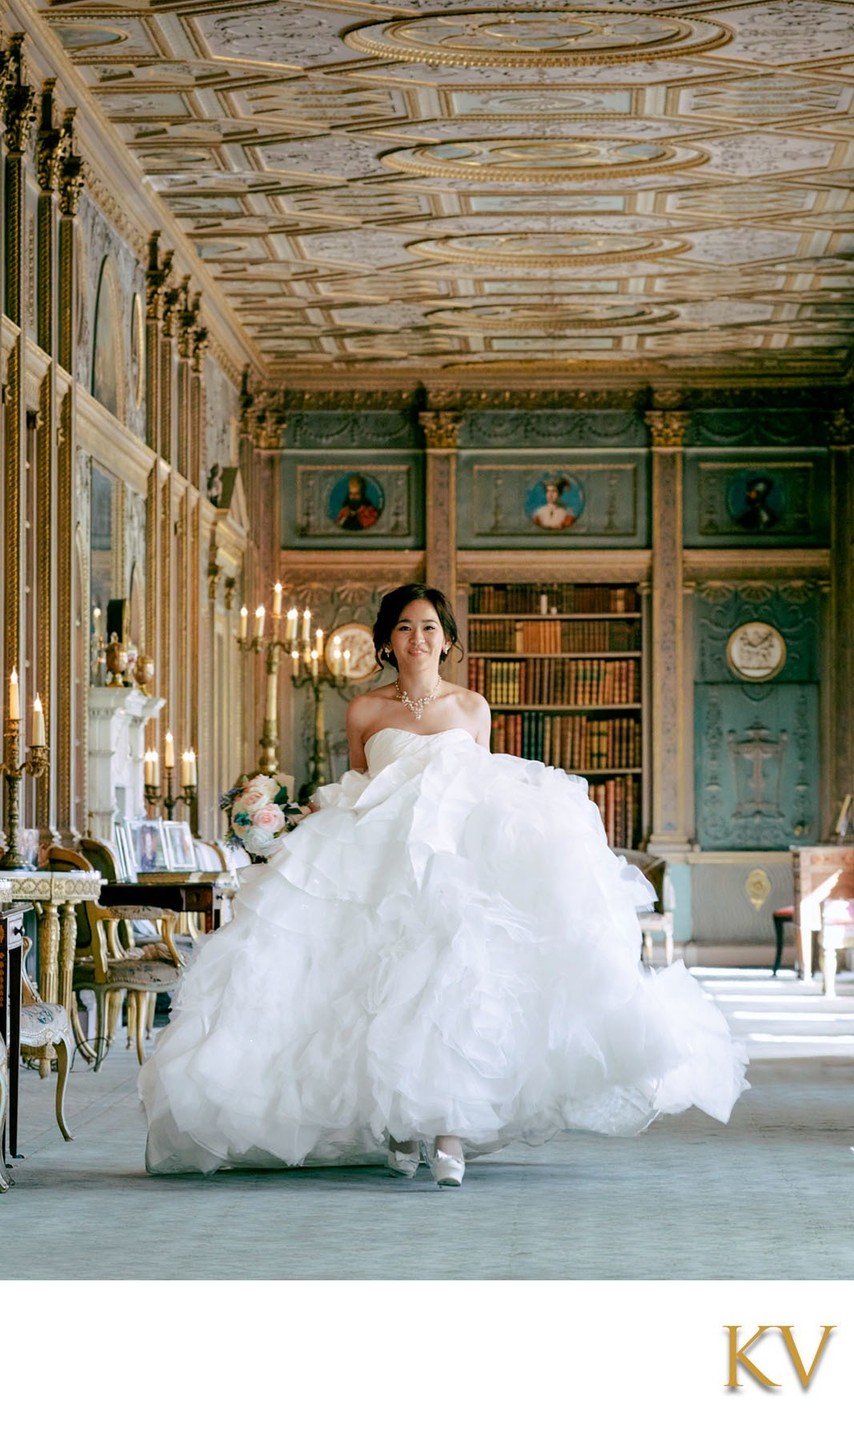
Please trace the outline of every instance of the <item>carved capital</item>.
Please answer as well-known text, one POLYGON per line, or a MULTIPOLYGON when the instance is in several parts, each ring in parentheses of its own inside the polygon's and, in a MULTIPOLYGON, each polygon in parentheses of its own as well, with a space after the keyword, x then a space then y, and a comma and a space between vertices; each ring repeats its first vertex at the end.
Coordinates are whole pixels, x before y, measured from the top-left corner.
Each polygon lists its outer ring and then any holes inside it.
POLYGON ((157 321, 162 321, 168 283, 172 273, 173 251, 167 251, 161 259, 159 253, 160 232, 153 232, 149 239, 149 250, 148 267, 146 273, 146 318, 157 321))
POLYGON ((203 369, 204 359, 210 344, 208 329, 195 324, 192 334, 192 368, 194 373, 201 373, 203 369))
POLYGON ((23 55, 24 33, 16 33, 12 37, 4 62, 2 92, 6 147, 10 153, 21 155, 26 151, 37 110, 37 97, 35 88, 28 84, 23 55))
POLYGON ((827 441, 830 447, 846 447, 851 445, 854 434, 854 426, 844 409, 838 409, 832 414, 828 416, 826 422, 827 441))
POLYGON ((456 449, 463 418, 462 414, 442 409, 441 411, 421 411, 417 417, 424 431, 428 449, 456 449))
POLYGON ((192 358, 201 297, 198 292, 191 297, 189 293, 189 275, 182 284, 182 299, 178 311, 178 351, 181 358, 188 360, 192 358))
POLYGON ((287 415, 283 408, 281 395, 273 391, 263 391, 258 395, 252 413, 252 430, 253 442, 258 449, 269 452, 279 450, 283 447, 284 434, 287 424, 287 415))
POLYGON ((41 100, 41 114, 37 139, 36 162, 39 189, 46 194, 54 193, 58 189, 61 169, 62 149, 62 132, 54 123, 54 94, 56 83, 55 78, 49 78, 44 84, 41 100))
POLYGON ((657 409, 645 411, 645 420, 650 430, 653 449, 677 449, 682 447, 686 430, 691 417, 688 411, 657 409))
POLYGON ((64 112, 59 151, 59 175, 58 180, 60 212, 64 217, 73 218, 78 212, 80 190, 83 186, 83 160, 74 150, 74 121, 76 113, 76 108, 69 108, 64 112))

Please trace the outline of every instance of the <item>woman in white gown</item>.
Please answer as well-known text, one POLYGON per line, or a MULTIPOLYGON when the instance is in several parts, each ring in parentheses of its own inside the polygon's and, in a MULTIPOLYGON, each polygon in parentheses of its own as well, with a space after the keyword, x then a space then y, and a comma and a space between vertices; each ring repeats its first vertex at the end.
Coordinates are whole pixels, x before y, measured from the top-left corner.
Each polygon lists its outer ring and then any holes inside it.
POLYGON ((245 870, 232 921, 208 940, 181 984, 172 1018, 139 1076, 149 1124, 145 1166, 154 1173, 384 1161, 394 1173, 414 1177, 423 1152, 441 1185, 459 1185, 467 1157, 519 1140, 537 1144, 570 1127, 617 1135, 639 1133, 658 1115, 697 1106, 724 1122, 745 1084, 745 1061, 718 1009, 679 962, 658 973, 642 968, 637 908, 650 906, 654 894, 640 872, 612 854, 585 781, 534 761, 489 753, 490 715, 485 699, 440 677, 440 665, 458 639, 454 617, 439 591, 411 584, 385 596, 374 628, 377 653, 397 670, 398 680, 352 700, 347 715, 351 770, 315 795, 317 811, 291 832, 270 864, 245 870))

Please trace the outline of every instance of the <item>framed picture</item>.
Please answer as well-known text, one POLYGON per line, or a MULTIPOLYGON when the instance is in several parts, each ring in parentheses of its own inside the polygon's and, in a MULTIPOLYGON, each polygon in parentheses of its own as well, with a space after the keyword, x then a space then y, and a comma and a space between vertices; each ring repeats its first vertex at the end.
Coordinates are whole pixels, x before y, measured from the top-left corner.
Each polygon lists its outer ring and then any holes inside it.
POLYGON ((167 856, 166 843, 162 819, 128 819, 127 825, 135 867, 138 873, 167 870, 170 866, 167 856))
POLYGON ((179 871, 192 871, 198 867, 193 840, 189 824, 185 821, 164 821, 163 826, 166 845, 166 852, 170 868, 179 871))
POLYGON ((23 860, 23 867, 30 869, 38 866, 40 856, 39 851, 40 830, 36 828, 19 828, 17 832, 17 846, 23 860))
POLYGON ((116 820, 114 827, 114 845, 117 867, 117 879, 132 882, 136 880, 137 870, 130 834, 126 824, 124 820, 116 820))

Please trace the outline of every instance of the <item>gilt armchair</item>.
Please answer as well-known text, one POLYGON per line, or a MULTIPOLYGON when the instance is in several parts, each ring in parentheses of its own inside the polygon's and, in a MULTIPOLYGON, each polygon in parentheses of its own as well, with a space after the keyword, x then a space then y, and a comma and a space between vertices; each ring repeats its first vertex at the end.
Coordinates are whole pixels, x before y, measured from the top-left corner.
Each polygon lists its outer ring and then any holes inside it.
MULTIPOLYGON (((128 1042, 135 1042, 140 1065, 145 1061, 144 1039, 150 1031, 149 999, 154 1000, 159 992, 169 992, 177 986, 184 963, 173 939, 175 913, 149 905, 128 905, 105 907, 94 901, 87 901, 76 905, 77 933, 72 986, 74 992, 92 991, 96 1008, 96 1031, 94 1048, 83 1049, 97 1072, 114 1038, 124 993, 128 996, 128 1042), (155 923, 160 935, 149 943, 136 944, 131 925, 139 922, 155 923)), ((48 861, 53 869, 92 869, 95 865, 82 853, 55 846, 49 850, 48 861)))

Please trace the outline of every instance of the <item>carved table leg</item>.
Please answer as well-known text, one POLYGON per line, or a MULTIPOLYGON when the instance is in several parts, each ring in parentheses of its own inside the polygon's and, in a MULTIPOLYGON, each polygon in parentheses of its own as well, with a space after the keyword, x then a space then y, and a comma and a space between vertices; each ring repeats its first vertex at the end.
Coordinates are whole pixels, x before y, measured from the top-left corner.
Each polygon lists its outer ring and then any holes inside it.
POLYGON ((44 906, 40 929, 39 976, 39 990, 42 1001, 56 1004, 59 1000, 59 972, 60 924, 56 903, 47 901, 44 906))
POLYGON ((76 945, 76 925, 75 904, 67 900, 62 906, 60 921, 60 980, 59 1001, 70 1015, 73 1005, 73 969, 76 945))

